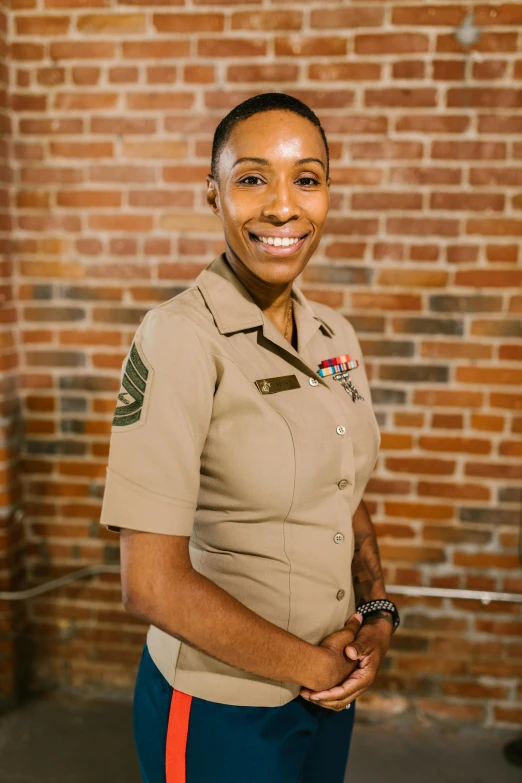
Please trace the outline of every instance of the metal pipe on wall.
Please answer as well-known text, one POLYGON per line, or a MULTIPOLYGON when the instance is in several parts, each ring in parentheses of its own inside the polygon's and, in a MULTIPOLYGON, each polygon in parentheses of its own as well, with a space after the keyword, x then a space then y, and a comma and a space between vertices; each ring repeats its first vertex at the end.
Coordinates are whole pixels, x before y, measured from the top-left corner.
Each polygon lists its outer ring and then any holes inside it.
MULTIPOLYGON (((452 598, 472 600, 477 600, 486 605, 493 601, 516 603, 522 604, 522 594, 505 592, 471 590, 452 588, 424 587, 399 585, 391 585, 386 589, 389 594, 416 597, 429 597, 452 598)), ((0 601, 8 601, 27 600, 59 588, 72 582, 104 573, 120 573, 120 567, 116 565, 99 564, 87 567, 34 587, 19 591, 0 591, 0 601)))

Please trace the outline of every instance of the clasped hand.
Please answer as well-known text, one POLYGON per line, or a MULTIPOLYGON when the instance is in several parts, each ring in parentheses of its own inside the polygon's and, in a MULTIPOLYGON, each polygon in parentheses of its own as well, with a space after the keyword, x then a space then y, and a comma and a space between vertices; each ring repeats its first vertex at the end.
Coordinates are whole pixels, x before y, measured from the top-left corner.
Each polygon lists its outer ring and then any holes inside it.
POLYGON ((314 702, 325 708, 340 711, 357 698, 372 685, 382 661, 388 650, 393 629, 387 619, 377 617, 367 619, 363 626, 361 614, 353 614, 343 628, 325 637, 319 646, 328 647, 353 662, 353 667, 344 681, 328 690, 312 691, 303 687, 298 695, 314 702))

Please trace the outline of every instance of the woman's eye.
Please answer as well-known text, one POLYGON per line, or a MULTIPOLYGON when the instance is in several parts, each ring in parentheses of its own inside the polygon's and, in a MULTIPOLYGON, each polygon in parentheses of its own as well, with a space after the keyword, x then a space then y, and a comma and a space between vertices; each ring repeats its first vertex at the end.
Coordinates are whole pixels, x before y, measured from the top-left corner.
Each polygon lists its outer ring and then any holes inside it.
POLYGON ((301 177, 296 181, 300 184, 304 186, 316 185, 319 184, 318 180, 312 177, 301 177))
POLYGON ((254 185, 258 184, 262 182, 261 178, 254 175, 249 175, 238 181, 241 184, 254 185))

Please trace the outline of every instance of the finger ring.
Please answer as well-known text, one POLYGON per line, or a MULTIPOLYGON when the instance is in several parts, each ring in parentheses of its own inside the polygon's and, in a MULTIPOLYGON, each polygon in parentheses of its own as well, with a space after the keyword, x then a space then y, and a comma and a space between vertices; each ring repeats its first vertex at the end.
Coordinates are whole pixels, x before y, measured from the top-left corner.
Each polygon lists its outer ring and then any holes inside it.
POLYGON ((350 709, 351 707, 351 703, 347 705, 346 704, 345 709, 350 709))

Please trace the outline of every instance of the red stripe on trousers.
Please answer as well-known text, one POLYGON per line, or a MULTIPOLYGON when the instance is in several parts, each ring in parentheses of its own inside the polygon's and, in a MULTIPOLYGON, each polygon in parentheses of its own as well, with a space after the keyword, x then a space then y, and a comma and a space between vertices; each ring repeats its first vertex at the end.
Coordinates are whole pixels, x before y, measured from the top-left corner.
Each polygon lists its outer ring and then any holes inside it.
POLYGON ((166 783, 186 783, 186 748, 192 696, 174 689, 171 701, 168 724, 166 748, 166 783))

